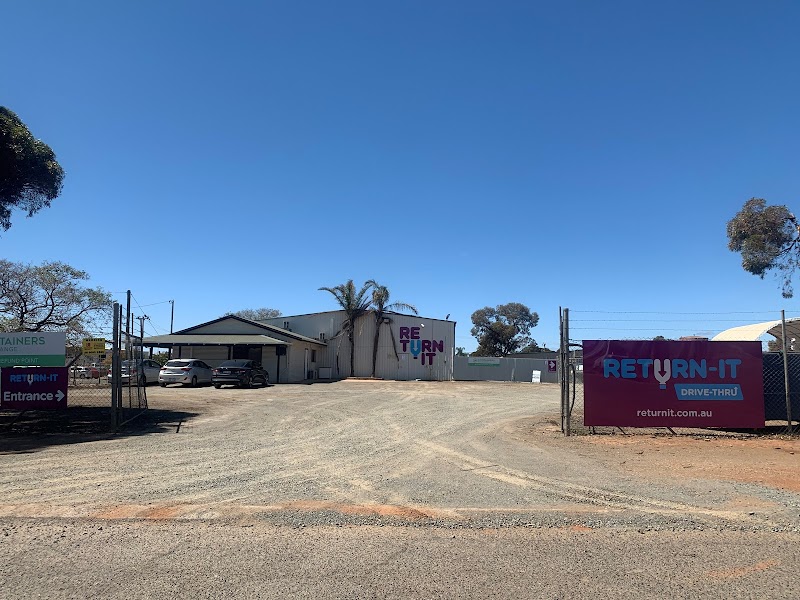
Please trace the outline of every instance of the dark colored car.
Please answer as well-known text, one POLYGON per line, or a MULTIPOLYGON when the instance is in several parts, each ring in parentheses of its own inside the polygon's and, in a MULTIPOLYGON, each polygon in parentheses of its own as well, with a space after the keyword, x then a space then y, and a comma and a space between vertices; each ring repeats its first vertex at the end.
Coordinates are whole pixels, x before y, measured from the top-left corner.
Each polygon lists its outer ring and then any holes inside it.
POLYGON ((252 360, 242 359, 235 359, 222 362, 219 366, 213 369, 212 374, 212 383, 217 390, 223 385, 233 385, 237 387, 242 387, 249 388, 260 384, 266 386, 269 384, 269 375, 267 371, 262 368, 260 364, 252 360))

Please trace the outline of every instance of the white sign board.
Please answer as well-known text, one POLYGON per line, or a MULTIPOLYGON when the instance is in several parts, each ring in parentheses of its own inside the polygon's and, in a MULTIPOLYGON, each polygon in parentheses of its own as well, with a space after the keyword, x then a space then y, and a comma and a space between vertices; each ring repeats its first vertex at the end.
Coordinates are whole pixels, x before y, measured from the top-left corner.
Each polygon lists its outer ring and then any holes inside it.
POLYGON ((533 370, 532 373, 532 383, 541 383, 541 371, 537 370, 533 370))
POLYGON ((16 332, 14 333, 0 333, 0 367, 9 366, 64 366, 65 362, 66 332, 16 332))
POLYGON ((468 357, 468 366, 500 366, 500 358, 490 357, 468 357))

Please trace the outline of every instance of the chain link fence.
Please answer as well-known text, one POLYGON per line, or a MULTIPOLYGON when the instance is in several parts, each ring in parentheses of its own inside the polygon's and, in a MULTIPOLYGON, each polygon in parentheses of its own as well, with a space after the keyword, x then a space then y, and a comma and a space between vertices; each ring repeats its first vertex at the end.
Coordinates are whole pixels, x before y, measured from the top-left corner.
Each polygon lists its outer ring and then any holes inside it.
MULTIPOLYGON (((128 370, 133 368, 132 364, 123 365, 123 359, 126 355, 134 358, 127 363, 137 363, 143 354, 141 346, 137 346, 131 335, 124 335, 121 329, 122 322, 120 305, 114 304, 114 327, 111 340, 106 340, 111 346, 104 355, 98 354, 93 356, 73 355, 67 357, 67 369, 66 408, 56 409, 35 409, 19 410, 0 407, 0 435, 100 434, 113 432, 121 426, 140 415, 147 409, 147 392, 138 375, 129 376, 128 370)), ((96 336, 106 339, 100 333, 96 336)))
MULTIPOLYGON (((728 313, 627 313, 625 317, 617 313, 606 313, 595 311, 572 311, 564 309, 561 315, 561 349, 559 355, 559 378, 562 392, 561 411, 562 431, 567 435, 604 434, 620 433, 646 435, 660 434, 709 435, 755 433, 769 433, 780 434, 797 433, 800 419, 800 353, 788 352, 786 356, 788 367, 788 379, 784 374, 784 355, 780 352, 764 352, 763 357, 763 372, 765 420, 763 429, 745 431, 715 428, 704 429, 685 427, 632 427, 588 426, 584 425, 584 392, 582 340, 587 339, 606 339, 640 341, 662 339, 688 340, 709 339, 724 329, 742 324, 742 317, 735 318, 728 313), (677 331, 660 323, 689 323, 677 331), (672 339, 658 332, 672 332, 672 339), (653 335, 640 335, 638 331, 649 331, 653 335), (716 329, 709 329, 710 321, 717 325, 716 329), (649 328, 638 325, 649 322, 649 328), (790 394, 786 394, 787 378, 790 394), (647 318, 636 316, 646 314, 647 318)), ((765 321, 777 316, 773 313, 743 313, 748 316, 762 314, 765 321)))

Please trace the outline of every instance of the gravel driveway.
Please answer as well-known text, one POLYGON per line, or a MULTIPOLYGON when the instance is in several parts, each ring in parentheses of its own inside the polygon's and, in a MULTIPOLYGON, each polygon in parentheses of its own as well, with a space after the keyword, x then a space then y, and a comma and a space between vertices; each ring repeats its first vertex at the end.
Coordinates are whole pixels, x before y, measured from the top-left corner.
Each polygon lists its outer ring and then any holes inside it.
POLYGON ((455 527, 573 524, 588 526, 609 525, 643 528, 757 528, 797 530, 800 525, 800 497, 795 491, 733 480, 707 469, 704 475, 682 467, 687 463, 702 464, 702 440, 683 439, 698 446, 677 452, 673 463, 650 451, 664 445, 664 438, 640 437, 646 448, 632 447, 622 436, 606 437, 602 448, 594 438, 561 438, 557 428, 558 386, 477 382, 381 382, 352 380, 327 384, 274 386, 252 390, 200 388, 148 388, 150 408, 172 411, 171 420, 151 427, 146 421, 133 423, 128 433, 90 443, 53 445, 29 454, 0 453, 0 516, 70 516, 116 518, 233 518, 247 515, 294 525, 397 522, 455 527), (609 442, 625 442, 609 454, 609 442), (657 468, 647 472, 648 454, 657 468))
POLYGON ((150 411, 119 434, 80 442, 75 435, 0 437, 0 597, 123 598, 183 597, 224 598, 488 598, 793 597, 799 561, 800 496, 796 441, 735 435, 561 437, 558 425, 559 389, 551 384, 527 384, 345 381, 327 384, 274 386, 262 389, 148 388, 150 411))

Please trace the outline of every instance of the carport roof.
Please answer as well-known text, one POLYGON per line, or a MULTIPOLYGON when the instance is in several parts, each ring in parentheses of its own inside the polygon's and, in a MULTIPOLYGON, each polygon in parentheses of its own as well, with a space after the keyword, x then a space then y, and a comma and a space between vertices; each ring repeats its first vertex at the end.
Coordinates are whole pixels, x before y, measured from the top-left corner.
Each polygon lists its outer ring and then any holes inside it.
MULTIPOLYGON (((758 341, 763 335, 768 333, 776 338, 777 340, 782 342, 782 329, 780 320, 776 320, 765 322, 752 324, 736 327, 723 331, 712 338, 713 341, 758 341)), ((793 338, 800 339, 800 318, 785 319, 786 327, 786 334, 790 341, 793 338)))
POLYGON ((292 343, 264 335, 254 334, 170 334, 143 338, 142 345, 149 346, 168 347, 182 345, 228 346, 235 345, 241 345, 288 346, 292 343))

